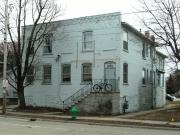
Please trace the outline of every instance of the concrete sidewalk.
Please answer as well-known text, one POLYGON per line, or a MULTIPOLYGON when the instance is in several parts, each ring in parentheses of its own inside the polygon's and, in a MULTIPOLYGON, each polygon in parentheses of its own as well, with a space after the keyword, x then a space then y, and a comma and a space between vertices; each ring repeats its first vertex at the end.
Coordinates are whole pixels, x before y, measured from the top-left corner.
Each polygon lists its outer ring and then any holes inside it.
POLYGON ((14 108, 18 106, 11 105, 7 107, 7 114, 5 115, 0 115, 0 116, 11 117, 16 117, 31 118, 45 120, 55 121, 59 121, 80 122, 85 122, 89 124, 100 124, 104 125, 105 124, 118 126, 122 126, 126 125, 131 126, 140 126, 157 127, 163 127, 176 128, 180 130, 180 122, 175 122, 161 121, 143 120, 139 120, 131 119, 131 117, 135 117, 141 115, 148 114, 146 113, 151 113, 169 108, 171 108, 174 106, 167 106, 163 108, 150 110, 138 112, 130 113, 124 115, 112 116, 78 116, 76 121, 71 121, 71 116, 65 115, 63 113, 57 112, 51 112, 41 113, 37 114, 37 113, 18 112, 14 111, 14 108))
POLYGON ((95 117, 91 116, 87 117, 83 116, 78 116, 76 120, 72 121, 71 120, 71 116, 63 115, 62 115, 42 114, 27 113, 17 112, 7 112, 7 114, 5 115, 1 115, 3 118, 3 116, 8 117, 18 117, 32 119, 38 119, 52 121, 61 121, 68 122, 66 121, 73 122, 81 123, 96 124, 106 125, 121 126, 139 126, 155 128, 161 128, 163 127, 168 128, 172 128, 180 130, 180 122, 170 122, 160 121, 142 120, 137 120, 121 118, 118 116, 103 116, 95 117))

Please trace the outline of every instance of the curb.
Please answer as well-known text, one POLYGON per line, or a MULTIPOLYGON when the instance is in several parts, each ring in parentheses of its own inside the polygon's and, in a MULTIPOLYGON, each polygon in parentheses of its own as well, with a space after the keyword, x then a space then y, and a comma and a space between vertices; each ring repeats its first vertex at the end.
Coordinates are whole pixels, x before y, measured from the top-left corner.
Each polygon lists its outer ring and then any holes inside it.
POLYGON ((116 119, 98 118, 100 119, 92 118, 87 118, 79 117, 75 120, 73 120, 72 121, 71 116, 54 116, 34 114, 28 114, 20 113, 22 114, 16 113, 9 113, 9 112, 5 115, 0 115, 1 116, 5 116, 5 117, 9 116, 14 117, 25 118, 36 119, 52 121, 58 122, 59 121, 75 123, 85 124, 96 125, 101 125, 106 126, 104 125, 111 126, 117 126, 134 127, 140 127, 149 128, 166 129, 173 129, 180 130, 180 126, 179 122, 178 124, 170 122, 148 121, 137 120, 123 119, 116 119))

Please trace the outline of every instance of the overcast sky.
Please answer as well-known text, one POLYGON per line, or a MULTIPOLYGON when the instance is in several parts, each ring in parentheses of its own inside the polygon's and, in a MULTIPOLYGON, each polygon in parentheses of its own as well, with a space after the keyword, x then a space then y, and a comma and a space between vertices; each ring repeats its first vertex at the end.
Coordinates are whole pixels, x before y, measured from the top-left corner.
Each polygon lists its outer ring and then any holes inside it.
POLYGON ((136 16, 141 14, 135 14, 131 12, 137 12, 135 11, 140 10, 140 7, 139 0, 56 0, 56 1, 62 8, 63 14, 61 17, 61 19, 75 18, 85 16, 101 14, 115 12, 121 12, 122 14, 122 20, 127 22, 129 23, 138 29, 139 29, 143 26, 140 23, 140 19, 136 16), (132 13, 130 14, 125 14, 127 13, 132 13))

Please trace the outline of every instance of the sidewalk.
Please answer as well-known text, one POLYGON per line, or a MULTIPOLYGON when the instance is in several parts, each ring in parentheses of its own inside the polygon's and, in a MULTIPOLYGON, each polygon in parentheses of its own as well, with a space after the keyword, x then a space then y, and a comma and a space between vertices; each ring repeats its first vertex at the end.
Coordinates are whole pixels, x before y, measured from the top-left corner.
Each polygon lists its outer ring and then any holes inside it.
MULTIPOLYGON (((75 122, 79 123, 98 124, 105 125, 124 126, 143 126, 151 128, 155 128, 160 127, 164 128, 164 127, 168 128, 172 128, 180 130, 180 122, 159 121, 145 120, 139 120, 131 119, 131 117, 135 117, 137 116, 146 114, 151 113, 169 108, 173 107, 171 106, 167 106, 164 108, 157 109, 144 111, 139 112, 129 113, 124 115, 112 116, 79 116, 78 115, 77 120, 73 121, 71 120, 71 116, 65 115, 62 114, 64 113, 56 112, 37 113, 18 112, 16 112, 12 109, 16 107, 17 106, 11 105, 7 107, 7 111, 6 115, 0 115, 1 117, 5 116, 6 117, 14 117, 29 118, 53 121, 75 122)), ((1 108, 0 110, 1 112, 1 108)))
MULTIPOLYGON (((105 125, 122 126, 140 126, 152 128, 172 128, 180 130, 180 122, 170 122, 160 121, 142 120, 137 120, 121 118, 120 116, 107 116, 93 117, 91 116, 87 117, 83 116, 79 116, 78 115, 77 120, 71 121, 71 116, 60 115, 44 114, 23 113, 19 112, 7 112, 7 115, 6 113, 5 117, 15 117, 39 119, 44 120, 56 121, 73 122, 80 123, 97 124, 105 125)), ((0 116, 4 116, 5 115, 2 115, 0 116)))

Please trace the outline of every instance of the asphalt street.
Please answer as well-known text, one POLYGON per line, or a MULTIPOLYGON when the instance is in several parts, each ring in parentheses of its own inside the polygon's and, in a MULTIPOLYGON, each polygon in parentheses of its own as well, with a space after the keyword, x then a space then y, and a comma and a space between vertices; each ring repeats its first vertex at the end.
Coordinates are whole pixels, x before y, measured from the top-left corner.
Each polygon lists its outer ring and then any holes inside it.
POLYGON ((136 128, 124 127, 102 126, 96 125, 80 124, 68 122, 58 122, 38 121, 29 121, 29 119, 12 118, 8 118, 0 117, 0 135, 49 135, 178 135, 180 134, 180 130, 176 130, 158 129, 136 128))

